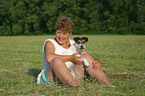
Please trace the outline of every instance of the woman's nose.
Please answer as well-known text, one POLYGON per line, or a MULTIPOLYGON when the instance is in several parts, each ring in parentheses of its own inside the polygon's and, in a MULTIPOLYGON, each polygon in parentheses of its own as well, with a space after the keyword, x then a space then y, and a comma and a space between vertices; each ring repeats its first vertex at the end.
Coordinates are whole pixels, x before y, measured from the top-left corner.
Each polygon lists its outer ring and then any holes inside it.
POLYGON ((61 34, 60 32, 60 39, 63 35, 62 32, 61 34))

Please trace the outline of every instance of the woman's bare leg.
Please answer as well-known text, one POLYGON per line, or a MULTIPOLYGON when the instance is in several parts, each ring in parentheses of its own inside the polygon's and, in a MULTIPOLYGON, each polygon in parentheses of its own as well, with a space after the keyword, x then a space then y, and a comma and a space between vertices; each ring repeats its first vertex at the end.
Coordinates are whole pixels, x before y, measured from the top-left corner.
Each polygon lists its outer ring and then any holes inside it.
POLYGON ((80 86, 80 84, 71 74, 63 61, 59 58, 54 58, 51 62, 47 69, 46 73, 47 75, 48 80, 52 82, 56 81, 55 80, 55 76, 64 84, 69 84, 71 86, 80 86))
MULTIPOLYGON (((92 68, 93 66, 94 59, 89 55, 85 54, 84 55, 83 54, 81 58, 86 58, 89 63, 89 67, 86 67, 86 70, 88 74, 92 77, 96 79, 101 83, 103 84, 107 84, 109 86, 114 86, 112 84, 102 70, 102 68, 100 69, 94 69, 92 68)), ((100 64, 100 66, 101 66, 101 65, 100 64)))
POLYGON ((80 82, 80 81, 84 80, 84 75, 85 77, 84 73, 84 69, 83 65, 81 65, 77 64, 73 67, 76 79, 76 80, 80 82))

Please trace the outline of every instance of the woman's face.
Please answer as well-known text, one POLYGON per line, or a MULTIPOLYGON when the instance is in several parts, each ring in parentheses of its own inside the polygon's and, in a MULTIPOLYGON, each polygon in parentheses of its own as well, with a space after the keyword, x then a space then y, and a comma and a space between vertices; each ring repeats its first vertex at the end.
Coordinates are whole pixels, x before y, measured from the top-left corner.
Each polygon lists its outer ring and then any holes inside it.
POLYGON ((56 36, 57 42, 61 45, 65 44, 69 39, 69 38, 71 35, 72 34, 68 32, 64 32, 60 30, 56 30, 56 36))

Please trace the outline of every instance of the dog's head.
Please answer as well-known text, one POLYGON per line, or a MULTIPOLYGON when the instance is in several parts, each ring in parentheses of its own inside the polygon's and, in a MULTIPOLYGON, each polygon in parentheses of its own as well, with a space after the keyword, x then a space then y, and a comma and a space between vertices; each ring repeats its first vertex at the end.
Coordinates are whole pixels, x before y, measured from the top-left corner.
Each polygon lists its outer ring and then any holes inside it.
POLYGON ((77 47, 78 52, 82 54, 85 50, 86 46, 87 41, 88 43, 88 38, 86 37, 76 37, 74 38, 76 49, 77 47))

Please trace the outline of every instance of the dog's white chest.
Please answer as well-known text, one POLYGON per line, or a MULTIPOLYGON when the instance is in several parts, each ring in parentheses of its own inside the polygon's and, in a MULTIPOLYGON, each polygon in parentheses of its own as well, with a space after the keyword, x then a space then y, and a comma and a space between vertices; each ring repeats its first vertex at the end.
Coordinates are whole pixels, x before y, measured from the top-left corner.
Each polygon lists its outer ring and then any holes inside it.
MULTIPOLYGON (((74 45, 70 46, 70 48, 63 54, 66 55, 72 55, 77 52, 77 47, 76 49, 75 45, 74 45)), ((66 65, 69 70, 72 70, 72 67, 75 65, 70 61, 64 63, 66 64, 66 65)), ((88 67, 89 65, 88 60, 87 62, 86 58, 80 58, 82 59, 79 59, 83 61, 85 66, 88 67)), ((77 56, 80 57, 80 56, 81 55, 77 56)))

